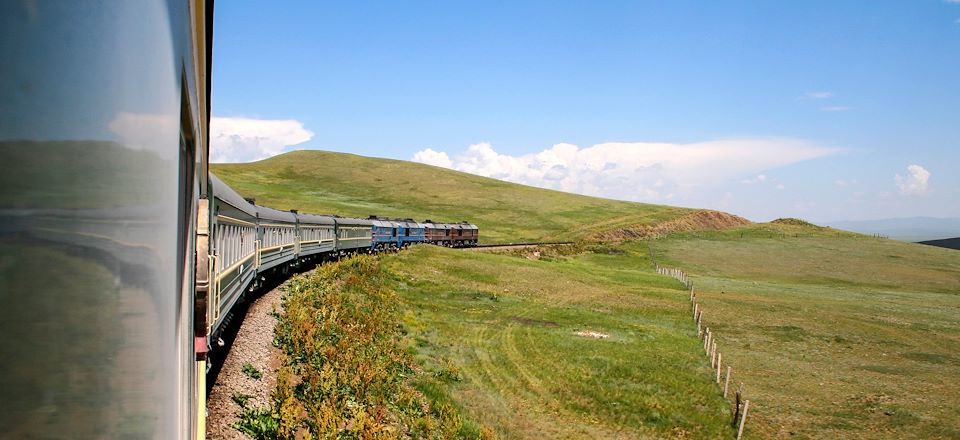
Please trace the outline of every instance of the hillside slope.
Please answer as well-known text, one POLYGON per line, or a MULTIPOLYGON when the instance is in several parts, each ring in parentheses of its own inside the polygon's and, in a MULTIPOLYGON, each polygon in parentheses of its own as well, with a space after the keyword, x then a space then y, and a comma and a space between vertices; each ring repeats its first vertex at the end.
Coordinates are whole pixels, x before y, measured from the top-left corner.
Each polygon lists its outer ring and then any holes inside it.
POLYGON ((445 221, 471 220, 481 228, 481 241, 487 243, 563 240, 572 240, 595 236, 606 231, 621 229, 638 229, 698 212, 690 209, 610 200, 530 187, 417 163, 319 151, 295 151, 258 162, 243 164, 213 164, 213 172, 245 197, 255 197, 258 204, 284 209, 298 209, 304 212, 361 216, 376 215, 445 221))
MULTIPOLYGON (((750 393, 752 421, 746 438, 834 438, 857 439, 916 438, 960 438, 960 384, 947 378, 960 377, 960 322, 957 318, 960 302, 960 253, 949 249, 875 238, 790 221, 752 225, 720 232, 681 233, 650 242, 652 253, 664 265, 680 268, 692 276, 705 317, 704 322, 717 334, 717 343, 750 393)), ((636 243, 629 245, 645 251, 645 244, 636 243)))

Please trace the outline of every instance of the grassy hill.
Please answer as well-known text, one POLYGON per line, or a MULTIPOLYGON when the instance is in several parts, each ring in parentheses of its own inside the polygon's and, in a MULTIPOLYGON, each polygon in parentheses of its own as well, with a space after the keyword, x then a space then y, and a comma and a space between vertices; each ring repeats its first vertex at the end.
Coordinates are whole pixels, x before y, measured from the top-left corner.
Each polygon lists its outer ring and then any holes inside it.
POLYGON ((403 335, 422 372, 438 379, 417 388, 425 395, 448 399, 467 425, 499 438, 722 438, 731 436, 726 405, 719 397, 689 318, 687 294, 674 280, 654 273, 646 240, 660 264, 684 269, 694 280, 705 316, 726 362, 734 366, 734 382, 743 382, 752 405, 745 438, 960 438, 960 356, 960 252, 865 236, 789 219, 754 225, 723 213, 598 199, 517 185, 425 165, 306 150, 255 163, 214 166, 214 171, 242 194, 268 206, 312 212, 364 216, 371 214, 477 222, 486 243, 579 239, 619 243, 605 246, 586 244, 569 254, 491 254, 423 247, 381 259, 401 306, 403 335), (576 336, 583 329, 611 335, 603 341, 576 336))
POLYGON ((470 220, 481 228, 481 242, 486 243, 569 240, 581 239, 600 232, 653 224, 695 212, 689 209, 602 199, 530 187, 417 163, 364 157, 348 154, 317 151, 296 151, 249 164, 213 164, 212 169, 215 174, 245 197, 255 197, 258 204, 281 209, 298 209, 304 212, 360 216, 377 215, 446 221, 470 220))
POLYGON ((755 406, 749 438, 848 438, 871 439, 896 438, 960 438, 960 383, 953 379, 960 376, 960 254, 953 250, 870 237, 791 222, 755 225, 719 232, 680 233, 651 243, 660 264, 681 268, 692 276, 705 314, 705 322, 718 336, 718 346, 732 363, 755 406))

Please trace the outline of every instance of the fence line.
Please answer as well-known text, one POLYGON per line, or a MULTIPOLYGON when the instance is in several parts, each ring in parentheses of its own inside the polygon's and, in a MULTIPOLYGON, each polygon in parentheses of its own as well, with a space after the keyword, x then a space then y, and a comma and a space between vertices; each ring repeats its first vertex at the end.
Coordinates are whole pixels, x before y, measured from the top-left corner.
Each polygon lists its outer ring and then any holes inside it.
MULTIPOLYGON (((691 303, 692 315, 696 327, 698 339, 702 340, 704 350, 706 355, 710 360, 712 378, 715 368, 715 380, 718 386, 721 385, 722 355, 717 346, 717 336, 707 327, 703 326, 703 310, 698 301, 692 280, 680 269, 661 266, 656 262, 648 241, 648 249, 650 257, 658 274, 672 277, 684 285, 690 292, 689 298, 691 303)), ((738 440, 742 437, 750 401, 743 399, 743 385, 741 382, 734 396, 732 411, 732 426, 736 431, 736 436, 738 440)), ((729 385, 732 373, 732 366, 727 364, 726 375, 722 388, 722 397, 727 400, 729 385)))

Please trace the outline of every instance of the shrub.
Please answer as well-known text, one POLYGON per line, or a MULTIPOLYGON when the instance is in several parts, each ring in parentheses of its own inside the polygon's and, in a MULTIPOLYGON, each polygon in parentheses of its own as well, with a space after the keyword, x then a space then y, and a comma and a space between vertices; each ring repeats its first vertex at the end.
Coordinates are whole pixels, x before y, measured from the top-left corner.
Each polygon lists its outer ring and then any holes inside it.
POLYGON ((257 380, 261 379, 263 375, 261 371, 260 371, 250 363, 245 363, 242 367, 242 372, 247 376, 253 379, 257 380))
POLYGON ((459 371, 449 360, 436 377, 414 368, 403 328, 404 318, 397 295, 393 289, 397 278, 384 268, 376 256, 359 256, 321 267, 312 273, 295 277, 289 281, 275 333, 275 344, 285 355, 285 366, 280 369, 271 409, 265 410, 247 410, 243 416, 242 430, 255 438, 265 439, 278 438, 434 438, 481 437, 480 433, 465 427, 458 409, 450 400, 425 396, 417 387, 439 380, 444 383, 462 380, 459 371))

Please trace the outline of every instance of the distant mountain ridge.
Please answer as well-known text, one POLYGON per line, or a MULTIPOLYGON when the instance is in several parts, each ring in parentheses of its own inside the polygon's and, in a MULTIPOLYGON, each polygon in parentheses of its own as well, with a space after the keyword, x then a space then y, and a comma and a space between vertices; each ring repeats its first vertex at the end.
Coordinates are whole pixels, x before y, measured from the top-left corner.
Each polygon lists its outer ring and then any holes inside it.
POLYGON ((836 228, 867 234, 882 234, 894 239, 915 242, 960 237, 960 218, 909 217, 911 218, 900 218, 854 221, 841 221, 827 222, 826 225, 836 228))

